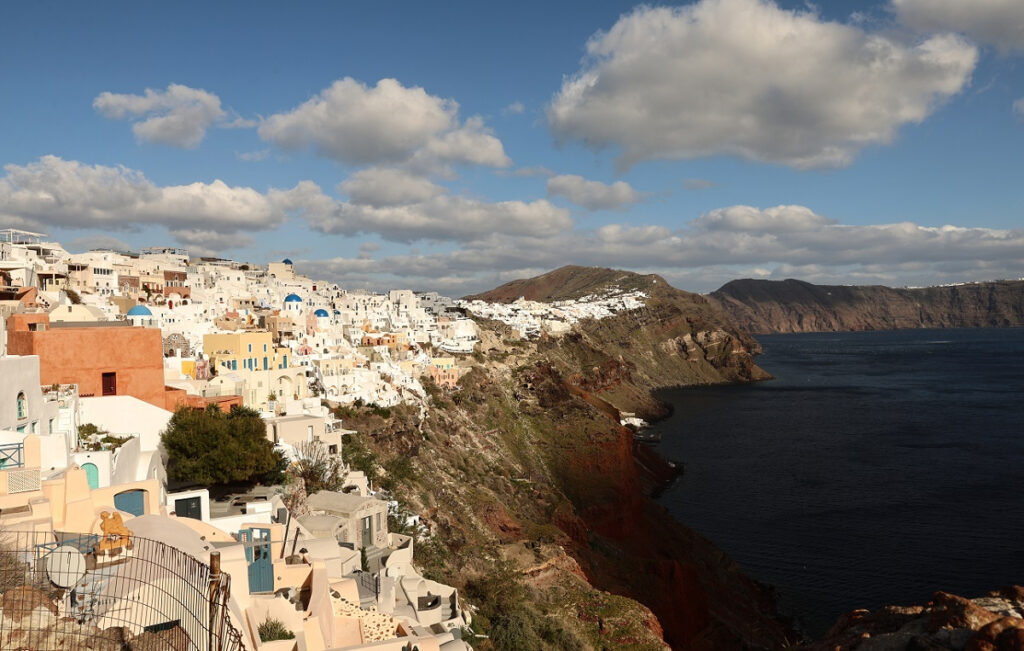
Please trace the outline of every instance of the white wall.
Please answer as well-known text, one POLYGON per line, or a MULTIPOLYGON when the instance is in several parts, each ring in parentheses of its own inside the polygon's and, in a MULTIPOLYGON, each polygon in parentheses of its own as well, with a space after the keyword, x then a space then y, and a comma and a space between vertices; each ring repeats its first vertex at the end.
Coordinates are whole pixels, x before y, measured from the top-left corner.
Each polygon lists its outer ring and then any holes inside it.
POLYGON ((84 398, 80 398, 82 424, 91 423, 117 436, 139 435, 142 451, 156 450, 160 441, 160 434, 166 427, 173 413, 131 396, 106 396, 84 398))

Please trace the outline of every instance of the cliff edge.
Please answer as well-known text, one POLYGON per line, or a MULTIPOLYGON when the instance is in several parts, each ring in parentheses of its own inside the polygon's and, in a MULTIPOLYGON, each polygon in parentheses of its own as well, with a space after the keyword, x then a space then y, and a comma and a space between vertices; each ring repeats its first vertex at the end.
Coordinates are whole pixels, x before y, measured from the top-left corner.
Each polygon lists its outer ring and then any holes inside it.
POLYGON ((738 327, 756 334, 875 330, 919 328, 1015 327, 1024 325, 1024 281, 999 281, 921 288, 891 288, 883 286, 837 286, 817 285, 793 279, 778 281, 745 279, 732 281, 708 295, 709 300, 722 310, 738 327))

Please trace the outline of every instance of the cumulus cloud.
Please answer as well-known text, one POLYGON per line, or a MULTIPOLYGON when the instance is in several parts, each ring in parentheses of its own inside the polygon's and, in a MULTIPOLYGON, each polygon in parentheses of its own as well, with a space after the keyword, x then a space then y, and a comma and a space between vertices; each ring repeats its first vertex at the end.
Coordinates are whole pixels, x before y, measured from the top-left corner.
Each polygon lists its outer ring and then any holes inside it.
POLYGON ((0 177, 0 219, 45 227, 52 226, 122 230, 149 224, 160 224, 172 229, 172 233, 185 234, 194 229, 224 234, 271 228, 281 223, 286 216, 261 193, 249 187, 229 186, 222 181, 171 186, 158 186, 147 179, 141 172, 123 167, 111 167, 64 160, 55 156, 44 156, 37 161, 23 166, 12 164, 4 166, 5 176, 0 177))
POLYGON ((992 45, 1004 52, 1024 49, 1024 3, 1017 0, 892 0, 892 6, 901 22, 916 30, 924 32, 952 31, 960 32, 981 43, 992 45))
POLYGON ((251 245, 254 241, 250 236, 239 233, 225 233, 199 228, 191 229, 171 229, 171 234, 194 255, 205 256, 214 256, 226 249, 239 248, 251 245))
POLYGON ((445 189, 424 178, 399 169, 371 167, 358 171, 339 185, 339 190, 347 195, 352 203, 376 206, 389 206, 423 202, 444 193, 445 189))
POLYGON ((550 128, 559 141, 580 141, 592 148, 620 148, 620 167, 651 159, 682 159, 718 155, 734 155, 753 160, 780 163, 801 169, 846 166, 865 145, 890 143, 902 125, 922 122, 944 100, 963 90, 978 59, 977 49, 952 34, 935 35, 915 45, 905 45, 883 34, 869 33, 856 26, 824 21, 813 13, 780 9, 768 0, 705 0, 678 8, 642 6, 621 18, 608 32, 595 34, 587 44, 587 58, 580 71, 565 80, 546 110, 550 128))
POLYGON ((270 197, 274 204, 287 212, 304 218, 314 230, 327 234, 342 234, 375 233, 388 240, 406 242, 423 239, 438 241, 469 241, 495 233, 516 235, 551 236, 571 228, 572 220, 567 211, 544 200, 490 202, 449 194, 439 186, 411 188, 402 196, 391 194, 381 196, 379 187, 358 175, 341 185, 350 192, 354 190, 360 202, 339 200, 325 194, 318 185, 310 181, 302 181, 292 189, 271 191, 270 197), (428 189, 435 194, 419 192, 428 189))
POLYGON ((258 131, 261 138, 287 150, 299 150, 311 146, 321 156, 341 162, 359 165, 389 165, 412 164, 421 165, 460 163, 504 167, 511 164, 499 139, 476 116, 460 123, 457 102, 431 95, 419 87, 405 87, 395 79, 382 79, 372 88, 347 76, 290 111, 272 115, 261 122, 258 131))
POLYGON ((596 181, 588 180, 578 175, 559 175, 548 179, 547 184, 547 190, 548 196, 562 196, 572 202, 589 210, 610 210, 621 209, 643 200, 643 195, 637 192, 627 183, 621 180, 609 185, 596 181))
POLYGON ((754 232, 784 232, 805 231, 835 223, 834 220, 818 215, 808 208, 802 206, 786 205, 763 209, 742 205, 735 205, 729 207, 713 210, 692 222, 694 227, 709 231, 754 232))
POLYGON ((525 277, 569 263, 615 267, 658 273, 692 291, 709 291, 736 277, 786 278, 798 277, 815 282, 848 283, 921 284, 1024 276, 1024 231, 949 226, 933 227, 910 223, 859 225, 840 224, 801 206, 781 206, 763 209, 746 206, 732 206, 705 213, 682 228, 672 229, 657 225, 610 224, 593 230, 572 230, 550 236, 497 234, 477 238, 448 253, 352 259, 340 258, 323 262, 320 267, 339 281, 355 279, 375 286, 410 285, 420 288, 447 288, 454 292, 470 293, 495 285, 497 278, 525 277))
MULTIPOLYGON (((113 119, 138 119, 131 127, 137 140, 193 149, 202 141, 209 127, 226 116, 218 96, 209 92, 179 84, 170 84, 165 91, 146 89, 143 95, 103 92, 94 99, 93 107, 104 116, 113 119)), ((235 122, 227 123, 233 127, 240 118, 236 118, 235 122)))

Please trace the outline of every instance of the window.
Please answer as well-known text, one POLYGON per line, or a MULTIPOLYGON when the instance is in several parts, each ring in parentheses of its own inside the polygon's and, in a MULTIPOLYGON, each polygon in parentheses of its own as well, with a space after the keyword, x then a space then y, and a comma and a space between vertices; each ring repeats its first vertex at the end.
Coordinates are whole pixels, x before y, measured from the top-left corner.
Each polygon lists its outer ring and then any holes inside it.
POLYGON ((382 513, 378 512, 376 515, 376 531, 380 532, 383 528, 382 523, 382 513))
POLYGON ((252 352, 252 343, 248 344, 248 352, 252 352))
POLYGON ((26 396, 24 392, 19 392, 17 396, 17 416, 20 420, 27 417, 27 405, 26 396))

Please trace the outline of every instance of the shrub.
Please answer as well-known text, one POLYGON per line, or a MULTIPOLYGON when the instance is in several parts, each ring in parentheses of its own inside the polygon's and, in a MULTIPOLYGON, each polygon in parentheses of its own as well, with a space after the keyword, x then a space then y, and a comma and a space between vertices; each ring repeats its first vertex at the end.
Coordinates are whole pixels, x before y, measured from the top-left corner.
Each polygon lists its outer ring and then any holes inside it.
POLYGON ((290 474, 303 480, 306 492, 310 495, 322 490, 335 491, 340 490, 343 484, 342 467, 342 460, 336 455, 330 454, 322 442, 317 441, 299 443, 296 447, 297 461, 290 467, 290 474))
POLYGON ((271 618, 266 620, 257 627, 261 642, 268 642, 278 640, 288 640, 296 638, 294 633, 286 628, 283 623, 279 620, 271 618))

